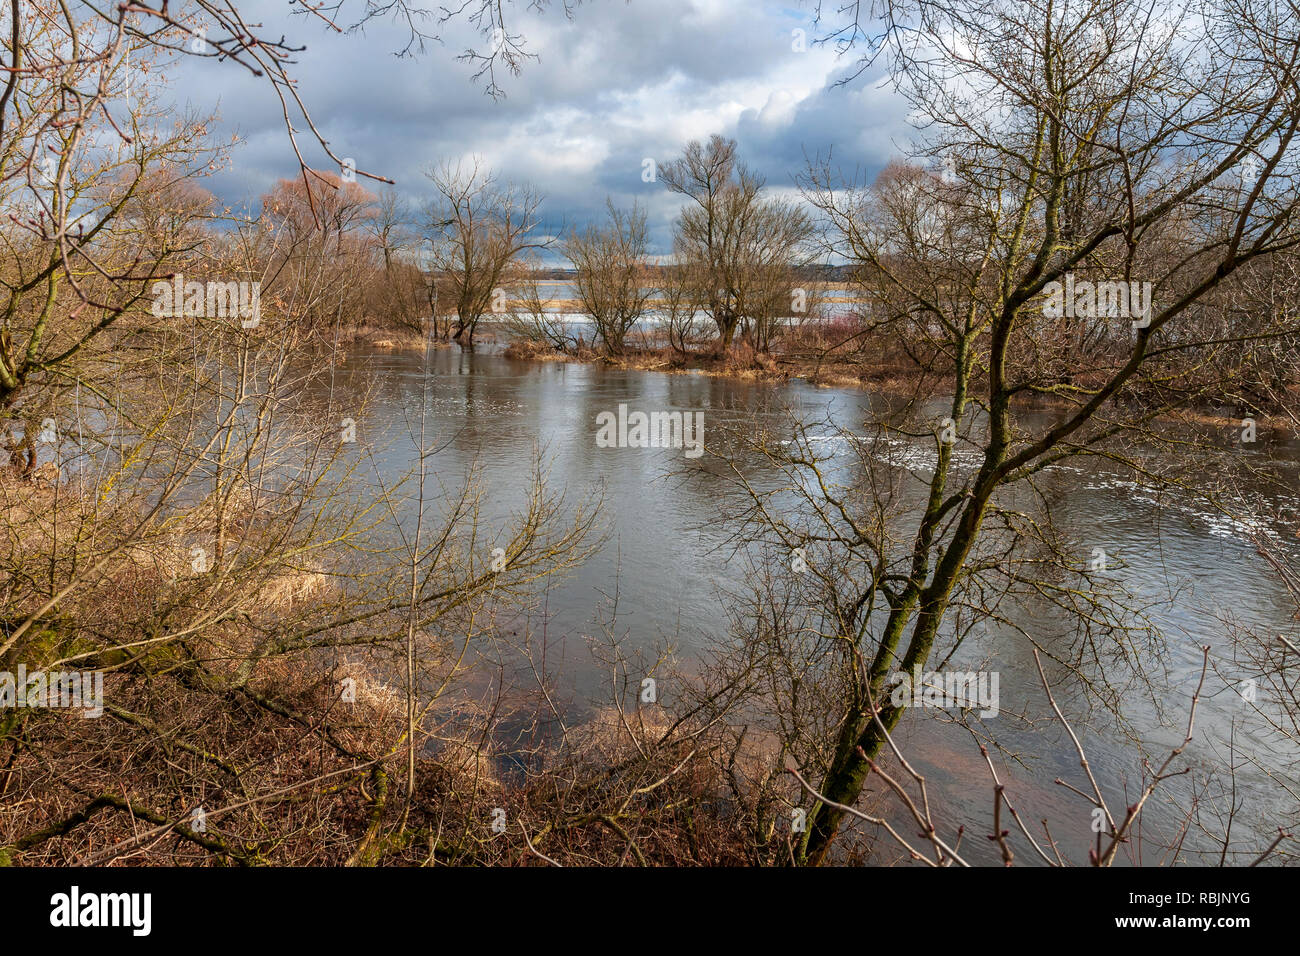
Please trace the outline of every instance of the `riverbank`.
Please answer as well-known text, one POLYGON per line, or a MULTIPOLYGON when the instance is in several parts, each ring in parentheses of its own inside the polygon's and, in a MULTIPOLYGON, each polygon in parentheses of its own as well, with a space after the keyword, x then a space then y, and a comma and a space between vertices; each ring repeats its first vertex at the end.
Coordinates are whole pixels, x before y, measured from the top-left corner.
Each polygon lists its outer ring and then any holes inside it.
POLYGON ((536 715, 555 711, 549 694, 502 683, 491 667, 460 660, 457 644, 509 642, 471 614, 466 631, 447 621, 418 637, 428 685, 412 703, 392 661, 404 634, 356 581, 347 578, 336 550, 284 550, 277 515, 242 485, 153 522, 137 507, 103 509, 103 484, 24 480, 0 473, 0 516, 13 546, 3 558, 6 581, 40 581, 80 562, 88 538, 59 530, 93 527, 99 567, 62 593, 56 613, 41 607, 45 593, 11 602, 6 617, 16 647, 0 659, 0 677, 10 675, 8 704, 0 696, 0 740, 12 741, 0 779, 24 799, 0 802, 0 865, 71 865, 115 859, 119 849, 138 865, 519 865, 539 852, 565 864, 618 866, 633 852, 642 865, 779 865, 782 846, 762 838, 776 808, 800 799, 795 782, 779 773, 781 748, 770 733, 660 707, 627 705, 611 685, 609 702, 567 719, 562 735, 536 726, 536 715), (345 631, 357 617, 369 628, 357 639, 345 631), (415 718, 422 746, 405 747, 415 718), (228 532, 223 557, 212 543, 228 532))
MULTIPOLYGON (((527 361, 597 364, 617 369, 701 375, 731 379, 783 383, 798 379, 819 387, 834 388, 854 388, 905 394, 911 391, 918 377, 894 363, 882 362, 872 365, 862 363, 815 359, 758 352, 747 346, 735 346, 724 356, 693 352, 685 354, 671 348, 651 349, 632 348, 617 356, 587 348, 565 353, 536 343, 519 341, 509 344, 502 353, 508 358, 527 361)), ((936 377, 927 385, 952 387, 952 379, 936 377)))
MULTIPOLYGON (((881 350, 874 359, 865 356, 848 361, 756 352, 747 346, 736 346, 722 358, 708 353, 682 353, 672 348, 630 349, 618 357, 585 347, 574 352, 562 352, 539 343, 516 341, 506 346, 502 354, 510 359, 535 362, 574 362, 618 369, 694 375, 778 384, 799 380, 819 388, 842 388, 878 392, 900 398, 951 393, 956 381, 950 374, 925 374, 881 350)), ((1205 404, 1160 414, 1159 419, 1188 425, 1243 429, 1245 419, 1228 415, 1223 408, 1205 404)), ((1253 420, 1257 437, 1291 440, 1300 438, 1300 425, 1283 415, 1257 415, 1253 420)), ((1023 393, 1012 398, 1014 408, 1043 411, 1074 408, 1078 403, 1047 395, 1023 393)), ((1100 387, 1105 373, 1099 370, 1081 372, 1073 383, 1081 388, 1100 387)))
MULTIPOLYGON (((382 327, 365 324, 337 330, 337 345, 350 347, 365 346, 377 349, 401 351, 422 351, 428 343, 427 336, 416 330, 410 329, 396 329, 391 326, 382 327)), ((435 347, 449 347, 451 343, 443 342, 435 342, 435 347)))

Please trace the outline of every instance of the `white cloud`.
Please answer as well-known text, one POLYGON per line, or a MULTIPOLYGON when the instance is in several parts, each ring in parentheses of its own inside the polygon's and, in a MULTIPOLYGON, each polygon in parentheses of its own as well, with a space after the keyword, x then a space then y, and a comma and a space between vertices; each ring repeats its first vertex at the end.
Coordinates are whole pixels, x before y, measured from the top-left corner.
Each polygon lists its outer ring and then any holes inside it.
MULTIPOLYGON (((317 124, 336 152, 397 180, 399 190, 418 203, 430 192, 421 170, 446 157, 481 155, 507 179, 533 182, 546 196, 547 219, 579 223, 603 215, 606 194, 625 205, 637 199, 649 208, 656 246, 663 252, 675 203, 659 185, 640 181, 643 157, 663 163, 678 154, 687 141, 721 133, 739 138, 742 158, 775 185, 787 185, 809 155, 831 149, 847 164, 880 167, 892 151, 891 139, 905 130, 901 102, 863 76, 847 87, 832 86, 848 67, 825 45, 793 51, 790 30, 800 26, 815 36, 806 12, 751 0, 658 0, 647 2, 581 5, 571 22, 552 9, 539 14, 518 8, 510 30, 523 33, 539 60, 525 64, 521 77, 497 76, 508 97, 495 103, 470 81, 471 67, 455 59, 476 37, 464 24, 444 28, 444 44, 430 46, 422 58, 396 58, 407 36, 400 24, 370 23, 362 35, 326 36, 308 19, 282 17, 280 4, 265 9, 266 29, 308 43, 294 72, 317 124)), ((226 201, 255 198, 277 178, 297 173, 276 100, 267 86, 228 64, 189 61, 179 77, 180 95, 210 108, 220 91, 225 136, 237 127, 249 140, 214 185, 226 201)), ((308 160, 324 166, 327 160, 298 125, 308 160)))

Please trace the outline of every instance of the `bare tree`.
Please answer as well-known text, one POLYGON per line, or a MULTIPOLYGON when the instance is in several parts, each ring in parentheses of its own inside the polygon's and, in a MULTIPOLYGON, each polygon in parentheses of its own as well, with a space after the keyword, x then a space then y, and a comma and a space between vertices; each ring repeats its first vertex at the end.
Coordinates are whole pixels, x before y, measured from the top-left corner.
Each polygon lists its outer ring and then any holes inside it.
POLYGON ((527 264, 521 276, 510 289, 511 305, 507 320, 507 327, 512 338, 518 342, 532 343, 546 349, 568 354, 578 352, 585 344, 581 332, 575 333, 573 325, 563 314, 550 311, 538 278, 539 267, 535 263, 527 264))
POLYGON ((563 251, 576 270, 575 283, 577 297, 583 309, 593 320, 596 334, 611 354, 621 354, 624 349, 624 339, 646 313, 653 291, 648 285, 646 257, 648 242, 646 212, 635 205, 626 213, 616 209, 611 201, 607 201, 609 224, 602 228, 592 225, 580 233, 575 230, 564 242, 563 251))
POLYGON ((380 249, 385 272, 391 272, 395 261, 415 246, 416 238, 412 229, 413 219, 409 204, 390 186, 382 190, 367 223, 367 229, 380 249))
POLYGON ((661 264, 656 271, 656 281, 658 297, 655 304, 662 311, 665 330, 669 345, 684 355, 689 352, 703 333, 700 327, 708 319, 701 316, 702 305, 697 297, 704 286, 703 282, 691 275, 693 266, 675 260, 661 264))
POLYGON ((764 181, 738 161, 735 142, 714 134, 706 145, 692 140, 681 158, 663 167, 661 177, 668 189, 689 199, 678 220, 675 233, 675 247, 678 257, 701 284, 698 298, 711 315, 718 331, 718 354, 725 354, 742 322, 765 318, 781 295, 774 274, 793 265, 814 230, 810 218, 794 204, 761 196, 764 181))
POLYGON ((528 187, 500 186, 491 172, 475 161, 468 167, 446 163, 426 173, 438 194, 427 209, 426 224, 432 248, 432 267, 436 277, 446 286, 457 317, 451 336, 461 346, 471 349, 477 325, 486 314, 505 312, 505 287, 513 280, 519 257, 527 252, 549 248, 554 239, 537 235, 541 197, 528 187))
MULTIPOLYGON (((810 443, 771 452, 808 497, 807 521, 775 520, 756 491, 754 516, 778 550, 807 546, 824 612, 823 635, 839 667, 825 681, 842 689, 833 739, 798 857, 821 862, 908 705, 888 694, 891 675, 922 670, 939 651, 946 660, 975 620, 997 615, 997 601, 1025 593, 1057 603, 1079 622, 1081 653, 1137 666, 1127 643, 1135 628, 1054 530, 1049 517, 1025 514, 1046 468, 1065 460, 1122 457, 1131 441, 1167 439, 1150 423, 1243 375, 1253 340, 1295 336, 1295 315, 1273 313, 1252 329, 1223 333, 1213 314, 1243 275, 1300 244, 1292 141, 1300 121, 1295 64, 1300 45, 1294 9, 1284 4, 1183 8, 1151 21, 1129 0, 1104 0, 1076 8, 1035 2, 979 4, 901 0, 880 5, 885 30, 870 49, 893 64, 895 82, 931 133, 924 152, 943 172, 884 176, 872 187, 839 177, 827 162, 812 165, 805 193, 823 215, 835 252, 859 268, 866 294, 893 327, 929 345, 915 351, 916 393, 871 425, 873 435, 854 444, 868 480, 855 488, 832 481, 810 443), (1062 290, 1068 287, 1079 318, 1106 317, 1112 346, 1080 367, 1068 358, 1078 339, 1057 334, 1062 290), (918 509, 909 512, 888 466, 884 441, 892 434, 930 443, 930 461, 913 475, 922 490, 918 509), (1044 424, 1018 414, 1018 402, 1034 395, 1061 403, 1044 424), (1109 282, 1110 302, 1095 313, 1083 294, 1109 282), (935 382, 944 386, 941 412, 929 405, 935 382)), ((700 154, 697 180, 726 163, 722 149, 700 154)), ((1169 470, 1124 457, 1146 480, 1161 481, 1169 470)), ((846 10, 851 34, 858 4, 846 10)))

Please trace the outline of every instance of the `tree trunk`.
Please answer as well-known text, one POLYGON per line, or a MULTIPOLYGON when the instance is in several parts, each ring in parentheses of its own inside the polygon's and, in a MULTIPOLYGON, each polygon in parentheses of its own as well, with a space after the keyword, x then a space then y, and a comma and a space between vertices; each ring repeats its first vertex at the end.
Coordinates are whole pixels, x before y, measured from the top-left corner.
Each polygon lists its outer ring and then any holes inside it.
MULTIPOLYGON (((909 623, 910 609, 905 605, 895 611, 896 617, 888 623, 870 677, 871 699, 880 712, 879 722, 872 718, 869 701, 861 701, 844 724, 831 765, 822 781, 821 795, 835 802, 851 807, 861 794, 872 761, 877 759, 886 740, 885 731, 892 735, 907 705, 895 706, 887 696, 891 669, 913 674, 924 669, 934 646, 939 627, 947 611, 953 587, 979 532, 993 486, 982 484, 960 519, 954 536, 937 565, 933 579, 922 591, 906 653, 896 666, 894 652, 900 632, 909 623)), ((812 813, 802 862, 819 866, 825 859, 846 813, 820 803, 812 813)), ((931 510, 938 503, 932 497, 931 510)))
MULTIPOLYGON (((868 714, 848 720, 841 733, 833 762, 819 790, 826 799, 851 807, 861 794, 870 770, 868 759, 876 760, 885 741, 878 724, 868 714), (860 746, 865 757, 856 752, 860 746)), ((815 809, 809 824, 809 832, 803 863, 817 867, 823 863, 846 815, 844 811, 820 803, 815 809)), ((906 708, 887 705, 879 715, 891 735, 906 708)))
POLYGON ((719 323, 720 336, 717 353, 717 357, 722 358, 728 353, 735 335, 738 320, 733 316, 724 316, 719 323))
POLYGON ((455 328, 451 338, 464 350, 473 350, 473 338, 475 327, 477 323, 477 317, 468 320, 458 313, 455 328))

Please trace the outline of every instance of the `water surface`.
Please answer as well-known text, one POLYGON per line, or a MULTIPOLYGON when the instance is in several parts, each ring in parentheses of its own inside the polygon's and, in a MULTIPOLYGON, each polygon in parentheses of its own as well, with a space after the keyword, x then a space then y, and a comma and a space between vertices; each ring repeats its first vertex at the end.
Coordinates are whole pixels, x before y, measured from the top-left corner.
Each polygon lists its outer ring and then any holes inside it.
MULTIPOLYGON (((671 643, 686 666, 728 631, 724 594, 745 584, 746 564, 732 557, 724 514, 744 504, 714 452, 737 460, 753 481, 776 480, 771 469, 727 433, 760 426, 789 433, 789 410, 861 433, 880 397, 859 391, 608 368, 596 365, 521 362, 496 354, 443 349, 424 355, 357 350, 320 387, 332 389, 336 403, 374 383, 376 390, 358 432, 390 478, 411 467, 415 450, 408 426, 425 396, 432 441, 443 446, 433 462, 437 482, 454 485, 476 465, 486 488, 487 522, 503 522, 522 507, 537 445, 541 448, 551 486, 577 498, 594 491, 602 495, 607 541, 579 570, 551 586, 543 608, 549 663, 557 666, 575 713, 607 699, 608 674, 587 652, 587 641, 618 600, 615 629, 630 651, 671 643), (678 449, 596 448, 596 416, 621 404, 643 410, 705 412, 707 455, 692 462, 678 449)), ((1157 678, 1156 698, 1136 687, 1120 698, 1128 729, 1091 703, 1071 676, 1049 667, 1057 698, 1079 734, 1116 814, 1143 785, 1141 754, 1126 733, 1135 733, 1156 756, 1182 741, 1188 705, 1201 669, 1200 644, 1210 644, 1225 677, 1211 676, 1212 692, 1198 710, 1196 738, 1184 755, 1196 771, 1168 785, 1185 811, 1210 765, 1221 766, 1237 748, 1237 798, 1244 803, 1233 833, 1245 838, 1244 855, 1278 825, 1293 824, 1295 802, 1279 798, 1268 772, 1295 783, 1297 755, 1288 743, 1275 739, 1226 682, 1235 681, 1223 616, 1275 633, 1295 634, 1294 607, 1251 541, 1246 527, 1190 497, 1158 497, 1115 469, 1069 466, 1045 474, 1041 485, 1072 548, 1084 556, 1103 546, 1117 578, 1147 600, 1164 637, 1164 651, 1147 664, 1157 678)), ((1050 714, 1028 641, 1013 628, 989 628, 962 648, 960 663, 999 671, 1002 716, 988 727, 1011 754, 998 757, 999 770, 1017 807, 1029 821, 1047 817, 1053 835, 1076 862, 1085 859, 1091 807, 1052 781, 1059 776, 1087 790, 1072 743, 1050 714)), ((928 781, 937 819, 971 828, 963 847, 975 861, 993 862, 997 855, 988 840, 994 784, 969 732, 931 712, 909 715, 899 739, 928 781)), ((1070 630, 1057 609, 1017 607, 1013 623, 1050 648, 1070 630)), ((1282 548, 1292 545, 1298 501, 1269 492, 1270 528, 1282 548)), ((924 475, 930 445, 899 441, 889 454, 924 475)), ((1163 801, 1148 809, 1148 827, 1167 836, 1180 826, 1180 813, 1163 801)), ((1278 459, 1285 470, 1298 458, 1295 446, 1275 444, 1241 452, 1278 459)), ((1212 843, 1192 831, 1184 848, 1219 857, 1212 843)), ((1200 811, 1208 826, 1223 809, 1204 793, 1200 811)))

